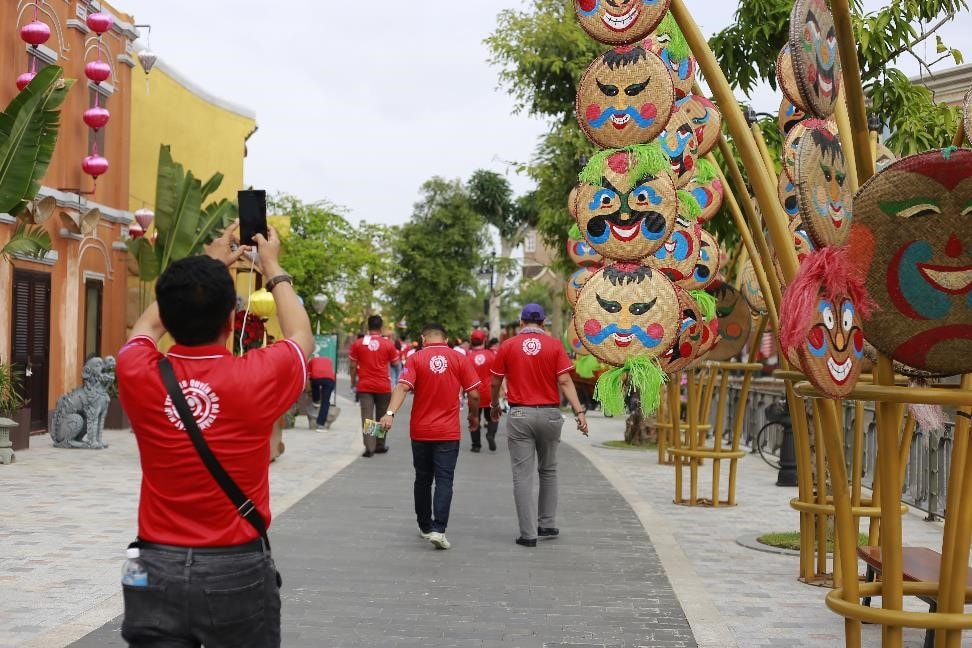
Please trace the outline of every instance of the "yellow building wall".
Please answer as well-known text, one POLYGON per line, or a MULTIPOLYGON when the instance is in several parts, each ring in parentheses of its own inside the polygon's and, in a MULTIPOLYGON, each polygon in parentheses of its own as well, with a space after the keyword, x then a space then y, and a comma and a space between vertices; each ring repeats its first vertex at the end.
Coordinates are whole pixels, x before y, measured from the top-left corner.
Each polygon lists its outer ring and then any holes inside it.
POLYGON ((154 210, 158 156, 161 143, 171 145, 172 158, 203 181, 218 171, 225 175, 222 184, 210 200, 229 199, 235 202, 237 190, 244 188, 245 139, 257 129, 254 117, 233 109, 183 82, 160 62, 147 78, 139 68, 133 76, 132 90, 130 190, 129 208, 133 211, 145 206, 154 210))

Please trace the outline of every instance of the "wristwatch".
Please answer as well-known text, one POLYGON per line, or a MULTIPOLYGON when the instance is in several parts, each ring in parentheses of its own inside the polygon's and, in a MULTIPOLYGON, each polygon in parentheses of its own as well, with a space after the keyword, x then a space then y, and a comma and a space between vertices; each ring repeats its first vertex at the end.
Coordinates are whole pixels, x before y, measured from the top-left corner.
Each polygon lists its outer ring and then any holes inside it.
POLYGON ((387 416, 393 417, 395 416, 395 412, 391 410, 387 410, 385 414, 387 416))
POLYGON ((279 284, 285 282, 293 285, 293 277, 286 273, 282 273, 284 274, 277 275, 267 281, 265 285, 266 292, 272 292, 273 288, 279 284))

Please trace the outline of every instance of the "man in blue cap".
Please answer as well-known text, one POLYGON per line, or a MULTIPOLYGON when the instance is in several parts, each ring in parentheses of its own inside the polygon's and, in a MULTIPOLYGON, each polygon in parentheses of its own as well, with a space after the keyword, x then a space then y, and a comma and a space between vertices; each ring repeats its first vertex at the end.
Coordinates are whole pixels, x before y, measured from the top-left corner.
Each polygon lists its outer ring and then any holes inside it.
POLYGON ((538 537, 553 538, 559 535, 556 520, 558 497, 556 456, 564 419, 560 411, 561 389, 571 406, 578 430, 587 436, 588 428, 585 414, 570 376, 573 365, 560 342, 544 331, 545 311, 539 304, 531 303, 522 308, 519 334, 503 342, 493 365, 491 418, 497 422, 502 414, 499 403, 501 385, 505 377, 510 410, 507 426, 507 436, 513 476, 514 496, 520 533, 515 543, 525 547, 535 547, 538 537), (534 476, 539 473, 539 498, 534 493, 534 476))

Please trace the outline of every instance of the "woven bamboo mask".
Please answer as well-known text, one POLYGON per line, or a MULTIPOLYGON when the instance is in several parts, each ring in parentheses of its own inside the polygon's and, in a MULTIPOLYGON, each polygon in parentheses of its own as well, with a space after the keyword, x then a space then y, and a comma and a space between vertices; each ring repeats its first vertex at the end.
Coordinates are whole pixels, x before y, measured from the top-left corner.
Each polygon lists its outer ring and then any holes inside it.
POLYGON ((565 284, 565 296, 568 302, 572 307, 575 306, 581 290, 586 283, 598 268, 588 267, 582 268, 574 272, 568 279, 565 284))
POLYGON ((752 310, 762 313, 766 313, 767 309, 765 299, 763 295, 751 260, 747 260, 740 270, 739 275, 739 290, 749 304, 752 310))
POLYGON ((567 345, 570 351, 579 357, 589 355, 589 351, 584 346, 580 340, 580 339, 573 324, 573 317, 572 317, 565 333, 567 345))
POLYGON ((689 192, 699 205, 701 212, 698 217, 699 223, 705 223, 717 215, 721 209, 724 201, 724 192, 725 188, 720 178, 716 177, 703 184, 697 176, 684 186, 685 191, 689 192))
POLYGON ((850 242, 851 257, 865 269, 867 291, 878 307, 863 327, 867 340, 887 356, 922 371, 945 375, 972 372, 972 199, 972 149, 947 149, 930 151, 898 160, 873 177, 862 186, 855 199, 855 220, 850 242))
POLYGON ((784 96, 782 99, 778 115, 778 124, 781 132, 784 137, 789 133, 793 126, 803 120, 807 117, 806 113, 798 108, 784 96))
POLYGON ((663 371, 670 374, 680 371, 689 365, 696 357, 704 338, 709 339, 712 335, 702 317, 701 309, 697 303, 687 291, 676 286, 676 293, 680 310, 680 321, 678 333, 672 345, 660 359, 660 364, 663 371))
POLYGON ((665 353, 671 345, 678 331, 679 323, 679 305, 674 286, 660 273, 647 266, 620 262, 601 269, 584 285, 575 308, 575 325, 582 342, 596 358, 613 366, 622 366, 629 357, 657 358, 665 353))
POLYGON ((838 295, 833 299, 820 298, 816 305, 812 326, 804 344, 797 349, 801 366, 812 384, 822 393, 833 398, 845 398, 855 386, 861 371, 864 352, 864 338, 857 309, 847 295, 838 295))
POLYGON ((781 204, 787 216, 791 221, 800 216, 800 208, 796 186, 787 174, 785 170, 780 172, 778 183, 778 196, 781 204))
POLYGON ((706 290, 717 298, 716 312, 718 320, 719 342, 707 355, 708 360, 722 361, 731 359, 739 354, 745 346, 748 340, 752 325, 752 317, 750 308, 748 303, 741 293, 726 282, 715 282, 706 290))
POLYGON ((833 17, 824 0, 797 0, 791 12, 789 41, 792 58, 793 71, 802 103, 812 115, 826 120, 834 113, 840 93, 841 65, 833 17))
POLYGON ((836 137, 837 133, 836 123, 832 121, 826 122, 814 119, 806 119, 792 127, 784 142, 783 153, 783 170, 795 185, 797 181, 796 161, 798 154, 799 146, 804 134, 810 129, 819 127, 824 124, 836 137))
POLYGON ((674 224, 669 237, 662 247, 657 250, 653 256, 646 259, 646 263, 659 270, 671 280, 680 283, 691 278, 699 261, 701 242, 701 226, 696 222, 677 217, 674 224))
POLYGON ((799 143, 796 168, 797 176, 797 190, 803 222, 811 238, 817 247, 844 244, 850 235, 853 213, 853 196, 847 175, 846 162, 839 138, 822 123, 818 122, 815 126, 809 128, 799 143))
POLYGON ((689 94, 676 102, 675 110, 686 114, 694 127, 698 146, 698 156, 703 157, 717 147, 721 130, 722 118, 720 112, 714 103, 705 97, 700 95, 689 94))
POLYGON ((970 90, 965 97, 964 106, 964 121, 966 137, 967 142, 972 143, 972 90, 970 90))
POLYGON ((579 24, 590 36, 599 42, 610 45, 623 45, 633 43, 646 37, 658 25, 667 11, 671 0, 574 0, 574 6, 579 24))
POLYGON ((579 124, 588 138, 601 148, 621 148, 629 145, 649 143, 664 129, 674 108, 674 88, 666 67, 658 56, 638 45, 630 45, 612 49, 595 59, 579 81, 575 109, 579 124))
POLYGON ((567 253, 570 259, 577 265, 583 268, 598 268, 604 263, 604 259, 585 239, 575 240, 567 239, 567 253))
POLYGON ((649 35, 645 42, 646 47, 657 54, 665 63, 671 75, 674 84, 676 100, 691 95, 696 78, 697 62, 690 50, 688 44, 673 17, 669 13, 664 18, 653 33, 649 35))
POLYGON ((715 281, 719 271, 720 263, 720 252, 719 245, 714 236, 707 231, 700 229, 700 243, 699 256, 693 272, 690 276, 677 282, 678 286, 689 291, 704 289, 715 281))
POLYGON ((698 153, 698 141, 693 123, 690 117, 684 112, 676 112, 671 118, 665 128, 658 136, 658 142, 665 154, 669 157, 677 188, 682 188, 689 183, 696 172, 698 153))
POLYGON ((796 78, 790 46, 786 45, 779 53, 776 64, 776 71, 778 84, 786 99, 801 112, 805 113, 809 113, 809 111, 804 103, 800 94, 798 82, 796 78))
POLYGON ((606 151, 594 156, 581 174, 582 182, 578 187, 576 217, 581 232, 593 249, 606 258, 622 261, 637 261, 649 256, 662 246, 672 228, 679 206, 675 188, 667 167, 666 159, 655 145, 648 145, 631 150, 606 151))

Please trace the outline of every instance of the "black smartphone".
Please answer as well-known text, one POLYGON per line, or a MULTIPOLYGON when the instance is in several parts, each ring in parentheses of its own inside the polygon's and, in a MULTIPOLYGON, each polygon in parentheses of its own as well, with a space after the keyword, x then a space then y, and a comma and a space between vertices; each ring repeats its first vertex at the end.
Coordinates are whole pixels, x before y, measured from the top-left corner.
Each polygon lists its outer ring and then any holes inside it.
POLYGON ((240 241, 242 245, 256 246, 253 235, 259 233, 266 237, 268 236, 266 190, 238 190, 238 210, 240 222, 240 241))

